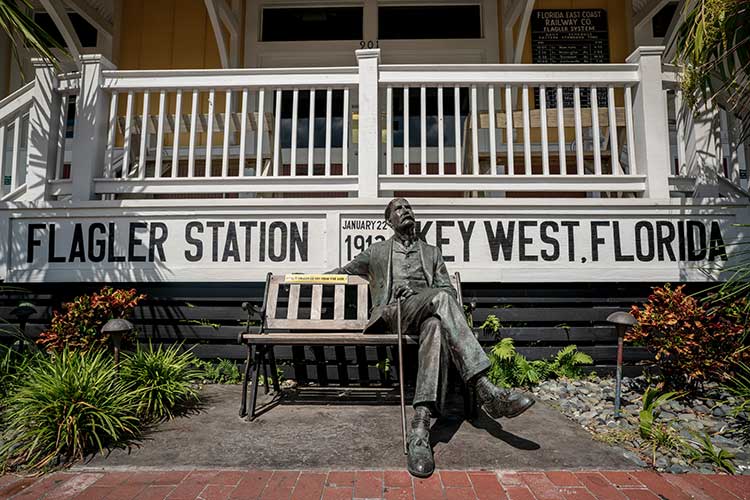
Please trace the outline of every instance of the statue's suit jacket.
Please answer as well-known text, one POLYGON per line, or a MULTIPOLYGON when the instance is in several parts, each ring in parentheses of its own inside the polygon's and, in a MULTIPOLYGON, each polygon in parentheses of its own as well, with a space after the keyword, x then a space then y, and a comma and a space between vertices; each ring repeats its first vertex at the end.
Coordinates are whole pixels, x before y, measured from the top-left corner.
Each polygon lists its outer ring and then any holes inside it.
MULTIPOLYGON (((383 309, 390 303, 393 296, 392 261, 394 236, 387 240, 375 243, 344 266, 330 272, 341 274, 359 275, 368 277, 370 284, 370 291, 372 298, 372 309, 369 322, 363 331, 368 331, 383 318, 383 309)), ((416 240, 414 244, 418 245, 420 259, 428 287, 445 289, 456 296, 456 292, 451 283, 444 260, 439 249, 420 240, 416 240)))

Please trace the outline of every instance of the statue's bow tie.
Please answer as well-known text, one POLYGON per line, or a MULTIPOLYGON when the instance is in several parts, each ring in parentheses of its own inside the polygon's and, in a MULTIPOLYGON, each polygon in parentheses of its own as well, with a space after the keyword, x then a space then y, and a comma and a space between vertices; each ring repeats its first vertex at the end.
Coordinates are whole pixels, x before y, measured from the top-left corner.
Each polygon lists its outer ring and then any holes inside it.
POLYGON ((409 247, 416 242, 416 238, 412 237, 405 237, 400 239, 401 244, 405 246, 405 247, 409 247))

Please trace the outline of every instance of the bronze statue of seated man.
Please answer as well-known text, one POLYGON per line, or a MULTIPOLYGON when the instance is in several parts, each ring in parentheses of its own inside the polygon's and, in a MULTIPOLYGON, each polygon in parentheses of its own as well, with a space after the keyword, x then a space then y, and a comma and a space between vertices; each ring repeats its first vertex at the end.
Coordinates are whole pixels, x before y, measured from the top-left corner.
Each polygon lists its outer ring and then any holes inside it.
POLYGON ((418 477, 428 477, 434 470, 434 460, 429 438, 430 418, 439 414, 443 404, 447 378, 448 360, 452 361, 464 381, 475 389, 479 406, 493 419, 518 416, 534 404, 534 400, 527 396, 494 385, 485 375, 491 363, 467 323, 462 305, 457 302, 456 291, 451 284, 444 260, 439 249, 420 240, 416 235, 414 214, 408 201, 402 198, 395 198, 385 208, 385 220, 395 233, 390 239, 375 243, 344 266, 331 272, 336 273, 367 276, 370 281, 373 309, 366 330, 382 320, 394 333, 397 327, 396 302, 401 298, 402 333, 419 331, 418 370, 413 406, 415 411, 407 441, 407 466, 410 473, 418 477))

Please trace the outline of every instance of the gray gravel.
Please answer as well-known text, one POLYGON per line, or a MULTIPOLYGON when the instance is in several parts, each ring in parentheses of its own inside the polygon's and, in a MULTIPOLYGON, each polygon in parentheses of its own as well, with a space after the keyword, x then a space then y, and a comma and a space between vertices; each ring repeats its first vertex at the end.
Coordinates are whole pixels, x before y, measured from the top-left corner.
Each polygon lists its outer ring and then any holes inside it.
POLYGON ((744 442, 749 435, 750 417, 745 413, 735 414, 731 409, 739 404, 738 400, 715 385, 707 384, 702 395, 693 399, 667 402, 657 412, 656 425, 665 429, 672 446, 658 446, 655 452, 652 444, 639 436, 639 413, 642 409, 642 395, 648 383, 643 377, 622 379, 621 419, 614 419, 615 380, 611 378, 591 378, 583 380, 553 380, 542 382, 533 392, 537 398, 557 408, 565 415, 591 433, 596 439, 621 449, 623 456, 639 467, 654 467, 659 471, 676 473, 693 472, 707 473, 721 471, 710 460, 692 459, 686 451, 689 447, 698 450, 703 437, 708 435, 713 446, 732 454, 737 474, 750 474, 750 456, 748 443, 744 442))

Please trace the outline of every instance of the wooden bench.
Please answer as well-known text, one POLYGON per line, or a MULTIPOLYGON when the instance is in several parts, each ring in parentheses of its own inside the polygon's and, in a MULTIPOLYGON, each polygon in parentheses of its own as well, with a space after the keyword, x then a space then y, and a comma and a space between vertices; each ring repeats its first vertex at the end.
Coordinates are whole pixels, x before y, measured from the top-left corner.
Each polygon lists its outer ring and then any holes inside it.
MULTIPOLYGON (((398 335, 394 333, 361 333, 369 319, 369 281, 363 277, 344 275, 320 275, 308 277, 304 275, 276 275, 268 273, 262 309, 253 311, 259 314, 262 322, 260 332, 252 333, 249 327, 237 340, 247 346, 247 354, 243 384, 240 417, 247 417, 247 395, 248 383, 252 384, 249 419, 255 419, 259 373, 261 369, 265 370, 267 361, 275 392, 280 390, 273 351, 274 345, 398 345, 398 335), (333 310, 324 307, 324 296, 333 291, 333 310)), ((449 277, 458 295, 458 302, 462 303, 460 276, 457 272, 449 277)), ((419 344, 419 333, 410 332, 402 336, 405 344, 419 344)), ((464 394, 465 414, 471 417, 474 413, 470 395, 464 394)), ((252 308, 246 302, 243 306, 250 313, 252 308)), ((266 393, 269 389, 268 380, 266 376, 266 393)))

